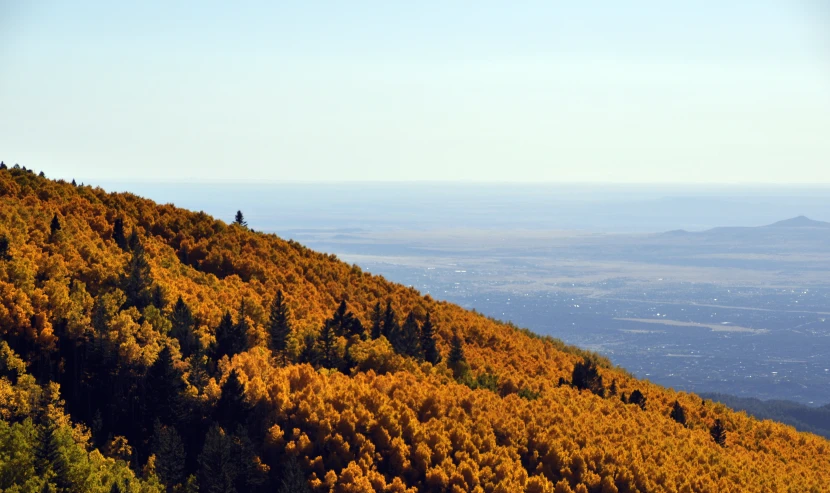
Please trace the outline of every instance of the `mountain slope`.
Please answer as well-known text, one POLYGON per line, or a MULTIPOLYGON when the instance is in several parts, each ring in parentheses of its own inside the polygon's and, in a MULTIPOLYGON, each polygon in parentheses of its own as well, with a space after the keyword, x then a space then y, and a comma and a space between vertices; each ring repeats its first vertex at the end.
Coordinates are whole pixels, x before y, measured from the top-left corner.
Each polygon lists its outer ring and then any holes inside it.
MULTIPOLYGON (((303 486, 319 492, 408 491, 821 491, 830 472, 830 442, 773 422, 760 422, 689 394, 677 393, 634 378, 593 355, 445 303, 277 237, 134 196, 52 181, 18 169, 0 171, 0 238, 6 238, 9 248, 0 263, 0 326, 7 356, 0 368, 0 416, 10 424, 33 419, 43 428, 50 423, 40 403, 34 383, 59 382, 65 408, 78 430, 113 463, 131 465, 148 492, 160 482, 181 488, 198 484, 201 491, 300 491, 303 486), (424 324, 429 313, 442 361, 428 364, 401 334, 424 324), (271 302, 282 292, 292 331, 282 348, 273 342, 271 302), (713 440, 711 430, 717 421, 726 429, 723 447, 713 440), (670 417, 675 401, 684 409, 686 427, 670 417), (583 358, 597 363, 600 380, 582 365, 583 358), (377 305, 389 308, 381 318, 371 316, 377 305), (13 372, 5 360, 24 360, 13 372), (643 394, 642 406, 627 402, 643 394), (374 324, 385 335, 373 338, 374 324)), ((42 467, 32 489, 61 477, 59 468, 42 467)), ((102 478, 84 491, 108 491, 113 479, 102 478)))

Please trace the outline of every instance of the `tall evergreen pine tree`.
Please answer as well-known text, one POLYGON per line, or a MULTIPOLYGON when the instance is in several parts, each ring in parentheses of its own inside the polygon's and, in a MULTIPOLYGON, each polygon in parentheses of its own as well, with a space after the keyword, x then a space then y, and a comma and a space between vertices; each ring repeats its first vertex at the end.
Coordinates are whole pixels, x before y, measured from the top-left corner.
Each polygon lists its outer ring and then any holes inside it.
POLYGON ((397 315, 393 309, 391 299, 387 303, 386 308, 384 312, 381 330, 382 335, 394 346, 396 340, 399 336, 400 328, 397 317, 397 315))
POLYGON ((379 338, 382 334, 383 313, 381 303, 377 302, 374 307, 370 317, 372 324, 370 336, 373 340, 379 338))
POLYGON ((424 358, 421 351, 421 330, 417 320, 413 312, 410 312, 405 320, 400 332, 400 336, 394 341, 393 346, 400 354, 420 359, 424 358))
POLYGON ((113 225, 113 231, 112 235, 113 239, 119 248, 125 252, 128 248, 128 244, 127 239, 125 235, 123 224, 123 220, 120 218, 115 218, 113 225))
POLYGON ((214 425, 209 430, 205 438, 203 447, 198 459, 198 481, 200 493, 221 493, 236 492, 234 485, 235 474, 230 440, 226 435, 224 430, 218 425, 214 425))
POLYGON ((283 364, 287 364, 287 345, 291 330, 289 319, 289 310, 283 299, 282 291, 278 290, 270 308, 268 332, 269 330, 269 348, 275 353, 279 353, 282 357, 283 364))
POLYGON ((572 382, 573 386, 580 390, 589 390, 595 394, 604 397, 605 391, 601 375, 598 372, 596 365, 594 361, 586 357, 581 361, 577 362, 574 367, 572 374, 572 382))
POLYGON ((62 451, 58 435, 59 429, 56 423, 52 419, 47 417, 44 422, 38 427, 37 441, 35 444, 34 455, 35 471, 40 476, 48 476, 50 469, 54 475, 54 482, 59 491, 69 491, 72 486, 72 481, 70 475, 70 465, 67 460, 67 458, 62 451))
POLYGON ((170 320, 172 325, 170 335, 178 340, 182 354, 184 358, 188 357, 199 349, 199 342, 194 331, 195 327, 195 320, 191 310, 180 295, 179 296, 170 315, 170 320))
POLYGON ((2 234, 4 235, 0 235, 0 261, 6 261, 11 260, 11 256, 9 252, 9 241, 6 235, 2 234))
POLYGON ((421 328, 421 349, 424 359, 434 365, 441 361, 441 357, 437 348, 434 334, 435 329, 431 321, 430 313, 427 312, 425 320, 421 328))
POLYGON ((244 218, 243 214, 239 209, 235 215, 234 224, 244 227, 247 227, 247 223, 244 218))
POLYGON ((710 434, 715 442, 722 447, 725 447, 726 443, 726 431, 720 419, 716 419, 715 422, 710 430, 710 434))
POLYGON ((311 490, 306 480, 305 474, 300 464, 292 454, 284 461, 283 461, 277 486, 276 493, 311 493, 311 490))
POLYGON ((216 330, 214 356, 217 360, 226 355, 230 358, 237 354, 245 349, 247 342, 247 335, 240 332, 241 325, 233 322, 230 312, 226 311, 221 320, 219 325, 216 330))
POLYGON ((320 332, 318 339, 320 362, 324 367, 333 368, 337 366, 338 360, 336 352, 336 337, 330 320, 326 320, 323 327, 320 332))
POLYGON ((646 406, 646 398, 639 389, 635 389, 628 398, 628 403, 638 405, 641 409, 645 410, 646 406))
POLYGON ((159 353, 156 360, 147 371, 146 382, 146 397, 144 401, 146 422, 148 426, 158 419, 164 425, 176 425, 184 419, 184 413, 183 393, 186 388, 182 371, 175 366, 173 356, 169 346, 165 346, 159 353))
POLYGON ((235 354, 243 351, 248 348, 248 333, 250 326, 247 317, 248 307, 244 297, 241 302, 238 311, 237 321, 235 329, 236 343, 237 344, 235 354))
POLYGON ((221 389, 221 395, 216 405, 215 412, 216 421, 224 427, 234 427, 240 424, 246 424, 252 408, 245 398, 244 387, 239 379, 237 370, 233 369, 230 373, 226 381, 221 389))
POLYGON ((186 457, 184 445, 178 433, 174 427, 168 426, 164 426, 157 420, 154 425, 152 440, 152 453, 156 455, 156 473, 160 480, 168 487, 168 491, 173 491, 176 486, 182 483, 185 479, 185 461, 186 457))
POLYGON ((670 416, 673 420, 685 427, 686 425, 686 418, 684 409, 676 399, 671 412, 670 416))
POLYGON ((332 318, 333 325, 333 329, 338 336, 343 336, 347 337, 356 336, 364 338, 363 327, 359 320, 354 316, 352 312, 348 311, 347 305, 344 299, 339 305, 332 318))
POLYGON ((140 310, 149 305, 151 300, 150 289, 152 281, 149 262, 147 261, 145 252, 143 246, 140 241, 136 240, 132 250, 132 255, 127 267, 126 271, 121 277, 121 287, 126 297, 125 308, 134 306, 140 310))
POLYGON ((448 357, 448 365, 454 365, 466 361, 463 350, 463 343, 461 339, 456 332, 454 333, 451 342, 451 346, 450 351, 448 357))
POLYGON ((57 213, 54 213, 50 223, 50 234, 52 238, 62 229, 61 223, 57 213))
POLYGON ((317 340, 313 334, 306 334, 303 342, 303 346, 298 359, 300 363, 305 363, 314 366, 318 365, 320 361, 320 354, 317 348, 317 340))

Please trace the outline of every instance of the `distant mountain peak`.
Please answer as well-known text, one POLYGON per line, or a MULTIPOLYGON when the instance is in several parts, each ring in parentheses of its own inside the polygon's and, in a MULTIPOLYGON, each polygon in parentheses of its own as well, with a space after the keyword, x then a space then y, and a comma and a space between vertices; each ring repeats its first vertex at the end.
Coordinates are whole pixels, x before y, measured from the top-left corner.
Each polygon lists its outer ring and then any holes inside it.
POLYGON ((796 217, 776 222, 767 227, 786 227, 791 228, 796 227, 801 228, 805 227, 830 228, 830 223, 826 222, 813 220, 803 215, 801 215, 796 217))

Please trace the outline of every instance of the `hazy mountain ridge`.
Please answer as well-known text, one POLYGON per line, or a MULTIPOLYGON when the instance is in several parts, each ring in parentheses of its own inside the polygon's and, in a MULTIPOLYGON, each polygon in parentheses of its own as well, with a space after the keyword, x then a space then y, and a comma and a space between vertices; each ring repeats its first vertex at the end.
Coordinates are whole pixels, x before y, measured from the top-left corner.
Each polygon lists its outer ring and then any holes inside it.
POLYGON ((760 226, 737 226, 717 227, 701 231, 688 231, 683 229, 668 231, 661 234, 665 236, 687 235, 692 236, 703 236, 714 238, 728 234, 732 240, 738 235, 742 233, 748 235, 755 233, 760 234, 767 233, 773 230, 784 230, 790 233, 801 232, 800 230, 830 230, 830 222, 813 220, 803 215, 760 226))

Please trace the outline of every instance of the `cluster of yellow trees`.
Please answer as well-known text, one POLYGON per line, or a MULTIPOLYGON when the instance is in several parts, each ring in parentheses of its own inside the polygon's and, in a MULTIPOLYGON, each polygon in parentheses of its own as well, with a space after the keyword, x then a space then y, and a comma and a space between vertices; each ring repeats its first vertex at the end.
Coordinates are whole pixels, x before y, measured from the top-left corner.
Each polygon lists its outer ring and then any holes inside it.
MULTIPOLYGON (((96 314, 107 317, 107 339, 117 347, 119 363, 137 369, 151 368, 163 347, 171 348, 185 396, 209 408, 218 402, 231 374, 243 384, 245 399, 256 418, 248 423, 258 466, 278 487, 280 463, 294 457, 314 492, 630 492, 827 491, 830 480, 830 442, 774 422, 761 422, 694 396, 637 380, 598 357, 431 298, 290 241, 132 195, 50 180, 20 169, 0 170, 0 247, 7 242, 5 259, 0 250, 0 336, 16 350, 6 360, 22 359, 33 377, 21 380, 0 362, 0 417, 10 422, 37 406, 11 400, 21 386, 59 378, 65 338, 95 338, 96 314), (337 337, 340 348, 348 346, 353 365, 348 373, 299 363, 306 336, 315 336, 342 300, 368 329, 375 304, 391 302, 398 314, 430 315, 443 360, 435 365, 396 353, 386 338, 337 337), (192 311, 200 346, 210 348, 225 311, 246 319, 248 349, 215 362, 202 385, 194 382, 193 358, 183 358, 169 321, 173 303, 180 297, 192 311), (112 237, 115 220, 122 220, 125 232, 140 237, 161 306, 127 307, 121 279, 132 258, 112 237), (280 290, 291 315, 287 364, 268 347, 269 305, 280 290), (575 364, 587 357, 597 362, 606 395, 569 386, 575 364), (469 373, 466 384, 447 360, 453 335, 460 337, 469 373), (725 445, 716 444, 709 432, 718 419, 726 430, 725 445), (644 407, 626 403, 619 397, 637 390, 646 398, 644 407), (685 410, 686 426, 669 417, 676 402, 685 410), (486 376, 488 385, 468 384, 486 376)), ((140 476, 158 457, 121 457, 140 476)), ((96 430, 93 422, 76 423, 76 430, 96 430)), ((82 439, 83 446, 92 451, 94 440, 82 439)))

